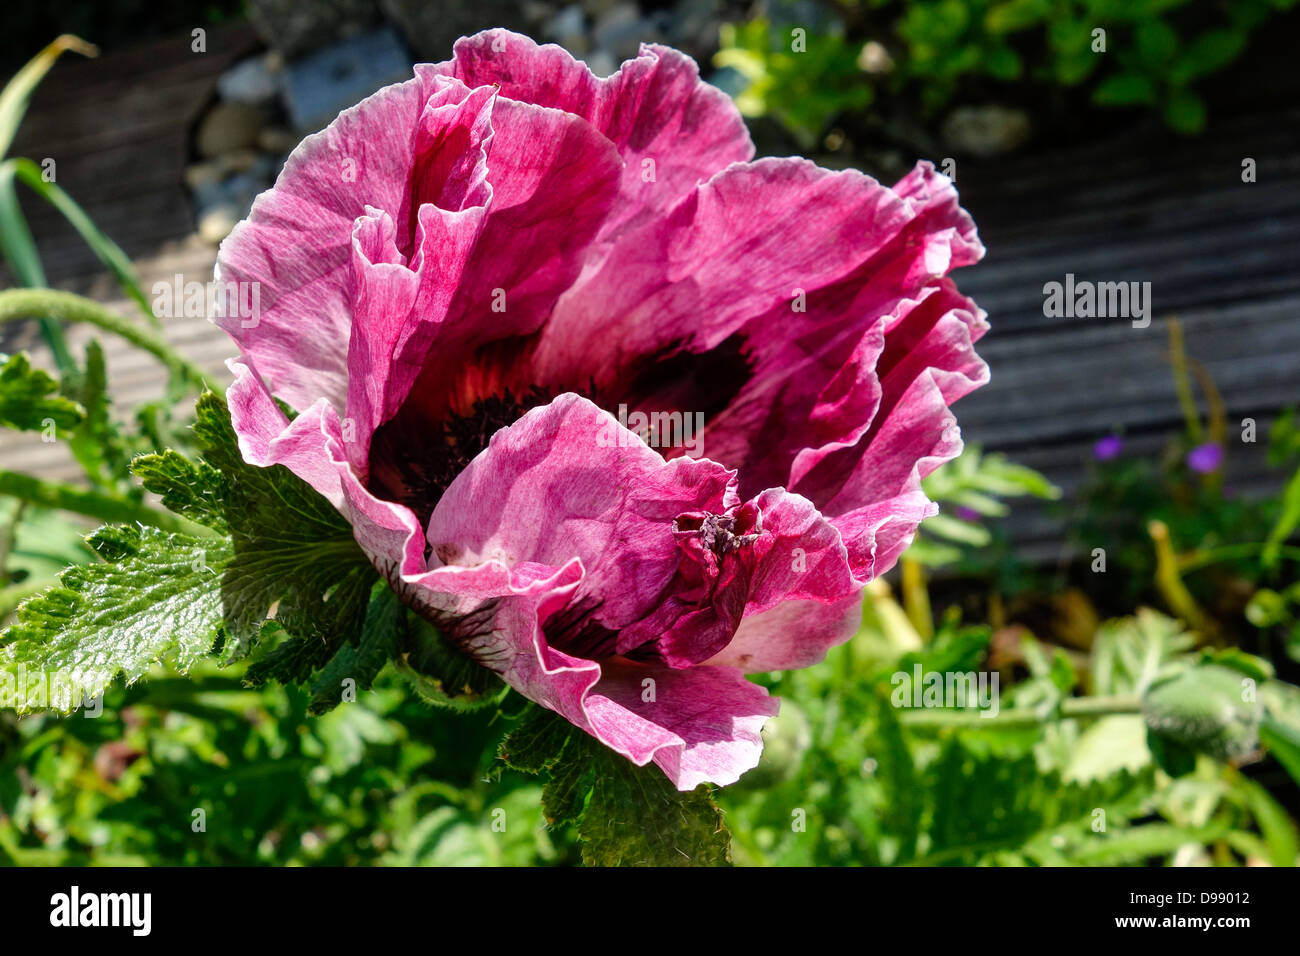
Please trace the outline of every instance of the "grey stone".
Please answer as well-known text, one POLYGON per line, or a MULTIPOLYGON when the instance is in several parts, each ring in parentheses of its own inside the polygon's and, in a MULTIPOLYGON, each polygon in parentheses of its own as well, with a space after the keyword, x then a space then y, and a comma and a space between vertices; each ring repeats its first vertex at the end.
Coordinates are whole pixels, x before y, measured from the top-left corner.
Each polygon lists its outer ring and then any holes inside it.
POLYGON ((258 141, 258 147, 265 152, 276 155, 282 155, 291 151, 301 139, 290 130, 276 126, 268 126, 260 131, 258 141))
POLYGON ((213 163, 218 166, 226 173, 241 173, 251 171, 258 163, 261 154, 255 149, 243 148, 221 154, 213 163))
POLYGON ((575 3, 565 7, 547 23, 544 33, 547 38, 553 40, 563 46, 576 57, 582 57, 588 52, 589 44, 586 32, 585 18, 581 7, 575 3))
POLYGON ((596 50, 584 59, 591 72, 600 77, 607 77, 619 69, 619 63, 605 50, 596 50))
POLYGON ((201 157, 210 158, 229 152, 255 146, 260 131, 264 123, 264 113, 257 108, 235 103, 219 103, 205 115, 200 123, 196 136, 196 149, 201 157))
POLYGON ((545 24, 551 17, 554 11, 554 6, 544 0, 525 0, 520 5, 521 14, 528 23, 535 25, 545 24))
POLYGON ((218 93, 224 101, 258 106, 270 103, 278 96, 280 87, 279 78, 268 66, 265 59, 260 56, 245 60, 223 73, 218 80, 218 93))
POLYGON ((662 22, 664 35, 668 43, 688 54, 700 62, 705 62, 719 47, 719 28, 723 15, 722 0, 682 0, 669 10, 663 12, 662 22))
POLYGON ((587 13, 594 18, 598 18, 625 0, 583 0, 582 6, 587 13))
POLYGON ((224 177, 224 170, 217 162, 201 162, 187 166, 184 172, 184 180, 188 188, 192 190, 197 190, 207 187, 218 186, 224 177))
POLYGON ((682 0, 666 12, 666 28, 671 38, 686 37, 694 37, 711 29, 716 30, 722 13, 722 0, 682 0))
POLYGON ((585 18, 582 8, 577 4, 570 4, 558 12, 546 25, 546 36, 559 39, 576 34, 585 34, 585 18))
POLYGON ((198 217, 197 230, 202 240, 216 246, 229 234, 242 218, 242 209, 232 202, 221 202, 201 211, 198 217))
POLYGON ((204 182, 192 188, 191 192, 196 206, 202 210, 227 201, 223 180, 215 182, 204 182))
POLYGON ((383 28, 323 49, 286 67, 285 84, 290 121, 298 132, 309 133, 323 128, 340 113, 384 86, 412 78, 411 60, 393 30, 383 28))
POLYGON ((244 210, 250 207, 254 198, 270 185, 264 177, 245 172, 232 177, 223 184, 223 190, 229 202, 244 210))

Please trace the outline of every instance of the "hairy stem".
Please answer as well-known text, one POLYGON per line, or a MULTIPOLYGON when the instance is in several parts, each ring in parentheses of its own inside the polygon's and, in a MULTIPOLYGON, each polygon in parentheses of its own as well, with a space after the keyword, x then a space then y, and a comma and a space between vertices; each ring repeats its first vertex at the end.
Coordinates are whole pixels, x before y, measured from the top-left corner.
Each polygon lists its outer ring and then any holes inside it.
POLYGON ((0 293, 0 322, 47 316, 70 322, 84 322, 113 333, 156 357, 174 374, 190 382, 197 387, 205 384, 218 395, 222 394, 219 387, 207 381, 208 376, 202 369, 182 356, 154 334, 133 324, 95 301, 72 293, 46 289, 13 289, 0 293))
POLYGON ((899 715, 900 722, 915 727, 1005 728, 1009 726, 1030 726, 1049 722, 1056 719, 1087 718, 1121 714, 1137 714, 1141 712, 1141 698, 1135 694, 1091 697, 1069 698, 1062 700, 1058 709, 1048 710, 1037 708, 1012 708, 995 712, 989 711, 941 709, 927 709, 905 710, 899 715))
POLYGON ((68 484, 39 479, 28 475, 0 469, 0 495, 7 495, 28 503, 62 510, 94 518, 109 523, 140 523, 166 531, 204 537, 214 534, 209 529, 169 512, 156 510, 148 506, 68 484))

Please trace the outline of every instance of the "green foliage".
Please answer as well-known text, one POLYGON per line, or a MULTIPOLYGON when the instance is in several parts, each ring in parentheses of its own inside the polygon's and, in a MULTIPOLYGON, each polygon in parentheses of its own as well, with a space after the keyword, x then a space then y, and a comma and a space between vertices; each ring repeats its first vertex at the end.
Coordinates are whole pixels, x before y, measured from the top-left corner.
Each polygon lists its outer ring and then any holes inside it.
POLYGON ((1123 575, 1109 575, 1104 583, 1111 606, 1117 609, 1149 600, 1157 564, 1148 529, 1153 520, 1166 524, 1176 551, 1187 556, 1187 587, 1199 598, 1207 598, 1223 588, 1228 575, 1259 581, 1267 576, 1259 561, 1262 543, 1276 520, 1278 502, 1266 498, 1226 497, 1216 483, 1203 481, 1183 466, 1183 444, 1177 442, 1160 460, 1126 456, 1096 464, 1080 493, 1070 536, 1081 553, 1089 554, 1094 547, 1105 546, 1108 564, 1124 569, 1123 575), (1236 543, 1253 544, 1253 548, 1236 548, 1236 543))
POLYGON ((255 691, 242 686, 242 663, 218 671, 213 663, 200 663, 182 680, 157 671, 132 687, 110 689, 99 718, 35 716, 18 721, 0 712, 0 862, 27 865, 122 865, 168 863, 178 865, 548 865, 578 860, 565 832, 544 829, 539 803, 540 788, 531 778, 508 769, 487 773, 505 726, 498 712, 458 716, 454 723, 410 696, 395 678, 381 676, 373 689, 322 717, 309 717, 309 695, 300 689, 269 686, 255 691), (203 829, 196 830, 195 810, 203 810, 203 829))
MULTIPOLYGON (((225 649, 227 660, 246 654, 274 605, 277 620, 299 644, 325 648, 311 653, 326 657, 359 631, 376 573, 356 542, 349 525, 326 499, 282 465, 260 468, 244 463, 225 403, 211 392, 200 397, 194 429, 207 469, 194 468, 190 499, 214 498, 221 502, 221 521, 230 531, 234 556, 221 578, 222 599, 230 640, 225 649)), ((171 485, 147 486, 152 490, 177 492, 171 485)))
POLYGON ((923 480, 922 488, 930 499, 940 504, 942 512, 922 522, 919 535, 907 554, 909 558, 931 567, 937 567, 953 563, 963 557, 964 549, 986 548, 993 540, 992 534, 977 519, 1001 518, 1010 511, 1001 498, 1029 496, 1047 500, 1059 499, 1061 491, 1036 471, 1010 462, 1001 454, 985 454, 976 446, 969 446, 955 459, 941 466, 923 480))
POLYGON ((231 558, 226 543, 217 539, 195 539, 147 528, 105 528, 92 535, 87 541, 105 563, 67 568, 61 575, 60 584, 19 606, 16 623, 3 633, 4 679, 16 681, 6 704, 21 712, 50 707, 66 710, 80 704, 80 694, 98 696, 120 672, 128 683, 140 678, 154 663, 164 660, 183 672, 212 649, 222 623, 220 596, 211 582, 231 558), (39 676, 36 697, 30 696, 26 687, 17 687, 20 674, 39 676), (51 699, 50 685, 58 678, 73 695, 61 700, 51 699))
POLYGON ((345 645, 321 670, 312 684, 312 697, 309 709, 314 715, 328 712, 345 698, 340 689, 346 688, 346 682, 353 681, 350 691, 369 690, 380 673, 397 652, 408 612, 385 581, 376 581, 372 588, 357 646, 345 645))
POLYGON ((72 435, 68 445, 94 487, 104 490, 120 492, 124 499, 139 500, 140 492, 129 482, 131 449, 129 443, 112 417, 112 402, 108 387, 108 375, 102 348, 97 341, 91 340, 86 349, 86 368, 63 376, 62 390, 65 395, 77 401, 85 410, 84 418, 72 435))
POLYGON ((971 83, 1004 87, 1081 89, 1100 107, 1142 107, 1159 113, 1170 128, 1182 133, 1200 132, 1207 116, 1196 86, 1237 60, 1272 11, 1288 8, 1291 0, 1240 0, 1222 9, 1206 10, 1188 0, 1164 0, 1158 3, 1119 3, 1109 0, 883 0, 869 4, 841 5, 842 21, 820 22, 807 32, 806 53, 792 49, 792 33, 806 18, 787 5, 777 4, 768 18, 723 27, 722 46, 714 64, 737 70, 749 84, 735 98, 747 116, 773 116, 809 148, 837 116, 897 97, 933 115, 951 105, 971 83), (890 58, 868 74, 861 54, 867 41, 883 45, 890 58))
POLYGON ((1091 692, 1097 695, 1143 695, 1154 683, 1175 673, 1174 658, 1191 650, 1195 639, 1179 622, 1147 608, 1140 608, 1134 616, 1108 621, 1103 624, 1093 643, 1090 664, 1091 692))
POLYGON ((132 461, 131 470, 147 489, 158 495, 168 509, 193 521, 225 534, 229 529, 224 513, 222 480, 218 471, 203 460, 194 461, 173 450, 169 449, 160 453, 141 456, 132 461))
POLYGON ((418 615, 408 612, 402 617, 397 668, 419 695, 431 705, 457 711, 473 710, 499 703, 508 688, 493 672, 479 665, 457 649, 430 624, 418 615))
MULTIPOLYGON (((227 662, 247 653, 264 633, 275 638, 247 674, 251 680, 307 681, 338 654, 343 655, 319 681, 314 706, 322 709, 328 693, 321 683, 341 673, 367 687, 396 643, 381 625, 388 616, 373 614, 374 629, 362 636, 372 589, 378 577, 345 522, 325 499, 283 467, 260 469, 243 462, 224 402, 209 393, 200 399, 195 429, 205 458, 192 462, 174 451, 138 458, 134 466, 145 487, 192 521, 219 534, 196 538, 142 527, 103 527, 88 540, 103 562, 64 571, 59 585, 20 606, 16 624, 3 633, 8 665, 60 674, 88 694, 98 694, 119 672, 132 682, 161 659, 183 671, 218 646, 227 662)), ((82 396, 102 395, 102 382, 88 382, 82 396)), ((104 404, 97 398, 88 402, 88 410, 104 404)))
POLYGON ((808 34, 805 29, 797 36, 792 29, 759 18, 740 25, 724 23, 721 28, 722 47, 715 57, 715 65, 736 70, 748 84, 736 97, 737 106, 747 116, 772 115, 807 148, 813 147, 831 119, 842 111, 864 109, 873 102, 873 89, 862 81, 857 61, 861 44, 853 45, 838 33, 808 34))
MULTIPOLYGON (((1268 792, 1230 767, 1201 756, 1177 779, 1160 772, 1145 746, 1143 718, 1135 712, 1090 714, 1075 705, 1076 673, 1064 655, 1028 654, 1030 678, 1003 692, 999 717, 908 709, 913 671, 948 673, 980 669, 988 642, 987 631, 946 625, 922 653, 880 656, 887 643, 865 630, 814 668, 781 674, 771 688, 807 715, 798 721, 813 731, 795 758, 785 757, 778 774, 757 772, 719 794, 741 863, 779 865, 1142 865, 1192 851, 1225 864, 1260 858, 1285 866, 1295 862, 1295 826, 1268 792), (1057 719, 1020 719, 1058 709, 1057 719)), ((1090 678, 1115 694, 1129 694, 1161 672, 1197 673, 1203 669, 1175 622, 1147 610, 1140 617, 1110 625, 1090 678)), ((764 736, 781 734, 785 706, 764 736)))
POLYGON ((502 745, 500 754, 507 765, 525 773, 546 773, 549 778, 542 792, 543 811, 550 825, 576 824, 585 864, 602 866, 643 865, 666 866, 727 865, 730 861, 730 837, 707 784, 686 793, 678 791, 655 765, 639 767, 599 743, 555 713, 532 704, 502 745))
POLYGON ((10 357, 0 356, 0 426, 21 430, 41 430, 51 423, 59 429, 66 430, 76 427, 84 417, 83 409, 75 402, 54 394, 58 387, 57 382, 44 371, 31 367, 27 354, 18 354, 10 357))
POLYGON ((1143 697, 1143 714, 1150 731, 1188 750, 1206 753, 1220 760, 1242 759, 1257 747, 1259 724, 1263 714, 1263 703, 1243 691, 1243 685, 1254 680, 1226 667, 1208 665, 1189 668, 1149 688, 1143 697))

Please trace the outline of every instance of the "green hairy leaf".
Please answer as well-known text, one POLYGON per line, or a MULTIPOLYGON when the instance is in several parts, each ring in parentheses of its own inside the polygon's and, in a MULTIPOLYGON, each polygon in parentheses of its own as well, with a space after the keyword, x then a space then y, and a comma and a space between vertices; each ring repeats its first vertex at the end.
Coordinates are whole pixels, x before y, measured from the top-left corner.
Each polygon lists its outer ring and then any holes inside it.
POLYGON ((433 705, 459 711, 477 710, 500 702, 507 688, 497 675, 460 652, 431 625, 413 612, 408 612, 402 617, 397 669, 423 699, 433 705))
POLYGON ((105 490, 130 489, 138 499, 138 490, 129 488, 130 453, 112 416, 107 370, 103 350, 96 339, 87 343, 85 371, 65 376, 62 385, 64 395, 79 402, 85 410, 84 418, 72 435, 69 445, 74 455, 96 487, 105 490))
MULTIPOLYGON (((84 693, 96 694, 120 672, 130 683, 158 662, 184 670, 200 657, 220 648, 228 661, 245 654, 261 635, 282 637, 247 673, 248 680, 304 681, 344 649, 349 653, 318 678, 313 707, 324 711, 328 698, 340 699, 328 685, 347 676, 366 688, 397 645, 386 612, 377 612, 363 640, 363 624, 377 574, 353 539, 350 528, 326 500, 282 466, 263 470, 243 462, 224 401, 210 393, 200 398, 195 429, 205 460, 191 461, 174 451, 140 457, 133 464, 134 473, 174 511, 222 536, 196 537, 144 527, 105 527, 89 540, 105 563, 65 570, 58 586, 29 600, 17 611, 17 623, 4 633, 6 664, 59 673, 84 693)), ((92 349, 86 380, 77 384, 96 409, 104 405, 102 356, 92 349)), ((95 437, 107 421, 96 412, 82 424, 84 439, 104 454, 95 437)))
POLYGON ((243 461, 225 402, 208 392, 197 403, 196 435, 208 469, 198 468, 192 478, 213 481, 213 468, 220 474, 216 489, 207 484, 185 494, 162 479, 148 488, 190 498, 188 506, 202 512, 201 502, 212 496, 220 500, 225 524, 230 530, 234 554, 221 579, 222 599, 231 640, 224 650, 228 660, 245 655, 271 612, 288 632, 303 641, 320 640, 332 651, 359 634, 371 588, 378 576, 352 535, 350 526, 326 499, 282 465, 260 468, 243 461))
POLYGON ((315 714, 325 713, 341 702, 344 680, 355 680, 355 690, 368 690, 396 651, 404 630, 404 621, 408 612, 385 581, 378 581, 373 586, 367 607, 361 636, 356 646, 344 646, 322 669, 314 681, 309 712, 315 714))
POLYGON ((583 861, 591 866, 647 866, 728 865, 730 861, 730 835, 706 784, 689 793, 679 792, 656 766, 638 767, 545 708, 532 706, 501 746, 501 757, 511 768, 530 773, 547 773, 550 777, 543 791, 543 812, 552 827, 574 822, 582 845, 583 861))
POLYGON ((83 420, 84 411, 77 402, 55 394, 58 387, 57 382, 43 370, 31 367, 27 354, 18 354, 7 358, 0 355, 0 426, 21 430, 41 430, 51 421, 58 429, 73 429, 83 420))
POLYGON ((224 512, 221 474, 204 461, 193 461, 171 449, 158 454, 145 455, 132 460, 132 471, 142 482, 145 488, 159 495, 167 509, 222 533, 229 531, 224 512))
MULTIPOLYGON (((129 684, 159 662, 184 670, 212 649, 222 624, 220 593, 213 584, 231 558, 229 543, 219 539, 198 539, 144 527, 104 527, 86 539, 104 563, 67 568, 60 576, 60 585, 30 599, 17 609, 17 622, 4 633, 3 670, 12 676, 24 667, 30 689, 33 674, 42 673, 48 689, 57 681, 85 695, 99 695, 120 672, 129 684)), ((77 700, 60 701, 47 691, 45 702, 22 690, 4 705, 23 711, 53 707, 66 710, 76 705, 77 700)))

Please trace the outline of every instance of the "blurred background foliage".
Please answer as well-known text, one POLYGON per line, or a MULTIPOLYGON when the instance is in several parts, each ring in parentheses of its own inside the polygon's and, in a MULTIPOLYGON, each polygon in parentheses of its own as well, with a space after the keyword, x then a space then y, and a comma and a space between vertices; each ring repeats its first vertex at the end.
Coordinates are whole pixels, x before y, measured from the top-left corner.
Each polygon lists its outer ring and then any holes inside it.
MULTIPOLYGON (((1202 394, 1160 456, 1126 454, 1122 434, 1100 440, 1085 488, 1069 501, 1037 473, 973 447, 925 481, 943 513, 927 521, 896 572, 869 589, 861 631, 814 668, 761 678, 784 701, 759 768, 719 794, 739 864, 1295 865, 1300 804, 1300 588, 1294 530, 1300 522, 1300 426, 1293 411, 1280 417, 1267 437, 1281 492, 1250 500, 1235 497, 1220 480, 1233 443, 1211 383, 1174 362, 1180 395, 1202 394), (1073 529, 1058 567, 1026 565, 1007 547, 998 522, 1024 495, 1056 503, 1073 529), (896 706, 916 670, 998 675, 1001 713, 896 706), (1088 543, 1105 540, 1111 573, 1099 573, 1088 543)), ((524 705, 514 694, 488 710, 456 715, 430 708, 390 669, 354 702, 309 717, 309 693, 293 687, 245 685, 242 666, 203 665, 184 677, 161 669, 140 683, 108 693, 100 716, 0 716, 0 862, 12 864, 434 864, 569 865, 580 859, 572 832, 543 822, 538 781, 505 768, 494 754, 524 705)), ((865 144, 890 143, 936 157, 940 142, 978 153, 1128 111, 1190 135, 1202 129, 1218 76, 1249 84, 1253 57, 1280 17, 1294 23, 1292 0, 861 0, 730 3, 707 4, 717 28, 696 54, 752 120, 760 148, 860 154, 865 144), (1001 112, 962 116, 962 109, 994 103, 1001 112), (1095 28, 1105 29, 1106 57, 1093 52, 1095 28)), ((0 357, 0 425, 30 429, 3 401, 5 394, 59 404, 59 427, 86 473, 86 490, 0 498, 0 618, 68 563, 94 560, 81 535, 129 507, 135 520, 162 521, 128 476, 131 455, 190 441, 170 411, 196 382, 161 354, 173 384, 165 401, 114 419, 102 357, 93 343, 84 356, 62 355, 58 378, 39 378, 16 357, 0 357)), ((169 5, 117 2, 8 9, 0 56, 11 73, 55 34, 74 31, 109 47, 241 16, 239 2, 169 5)), ((115 245, 19 160, 7 160, 0 187, 0 237, 17 278, 41 286, 41 266, 10 194, 20 180, 70 218, 133 299, 139 287, 115 245)), ((647 15, 684 5, 642 3, 647 15)))
MULTIPOLYGON (((1087 107, 1121 107, 1156 112, 1169 127, 1186 135, 1202 131, 1206 120, 1205 89, 1214 75, 1235 63, 1270 19, 1293 8, 1296 0, 1237 0, 1231 3, 1175 0, 842 0, 828 4, 774 0, 750 21, 724 24, 715 64, 738 73, 739 81, 730 85, 743 112, 752 117, 771 116, 807 150, 821 142, 837 122, 851 130, 874 126, 905 140, 933 134, 950 106, 989 101, 1027 112, 984 120, 996 124, 1036 123, 1050 127, 1080 120, 1087 107)), ((979 142, 950 128, 947 139, 979 149, 979 142)), ((947 112, 950 127, 962 119, 947 112)))

